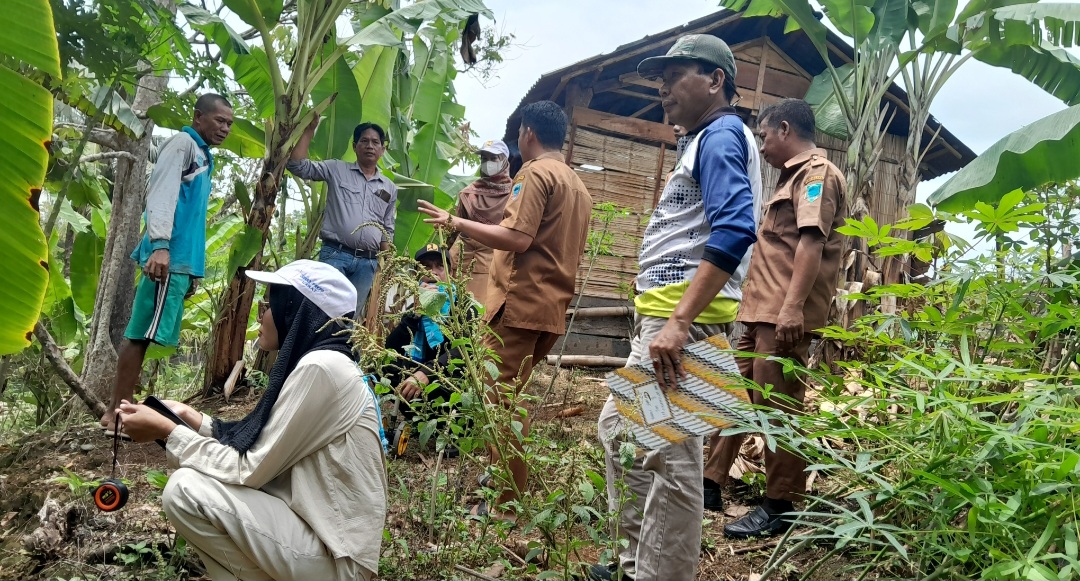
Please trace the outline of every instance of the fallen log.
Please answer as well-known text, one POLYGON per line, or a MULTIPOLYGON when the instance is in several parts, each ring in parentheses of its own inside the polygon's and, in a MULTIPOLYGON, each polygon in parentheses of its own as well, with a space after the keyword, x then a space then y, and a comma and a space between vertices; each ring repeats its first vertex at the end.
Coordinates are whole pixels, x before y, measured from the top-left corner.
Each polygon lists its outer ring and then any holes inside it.
MULTIPOLYGON (((561 358, 561 365, 566 366, 597 367, 625 367, 628 358, 608 356, 584 355, 563 355, 561 358)), ((548 364, 555 365, 559 357, 552 355, 548 355, 546 360, 548 364)))

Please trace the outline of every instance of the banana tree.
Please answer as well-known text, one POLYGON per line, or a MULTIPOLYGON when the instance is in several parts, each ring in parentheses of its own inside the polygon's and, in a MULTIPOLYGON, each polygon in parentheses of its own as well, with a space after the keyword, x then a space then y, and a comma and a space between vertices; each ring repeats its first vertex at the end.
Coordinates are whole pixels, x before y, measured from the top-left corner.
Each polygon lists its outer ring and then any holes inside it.
POLYGON ((1063 49, 1080 41, 1080 5, 1073 3, 1040 3, 1030 0, 972 0, 961 8, 957 0, 821 0, 827 17, 840 33, 853 39, 855 48, 851 67, 834 67, 828 55, 826 26, 816 18, 809 0, 722 0, 722 6, 745 11, 745 15, 788 16, 787 32, 802 28, 828 66, 814 82, 806 98, 815 105, 821 130, 853 142, 848 156, 854 171, 849 174, 849 192, 857 192, 867 177, 866 167, 876 160, 875 137, 883 134, 877 109, 891 82, 901 77, 908 92, 909 121, 907 145, 899 185, 902 207, 913 202, 919 177, 919 164, 932 143, 923 141, 931 103, 958 68, 972 58, 994 66, 1008 68, 1072 106, 1080 101, 1080 60, 1063 49))
MULTIPOLYGON (((245 89, 262 121, 262 127, 252 126, 240 129, 254 140, 262 133, 263 166, 256 181, 242 239, 258 243, 245 246, 232 265, 258 267, 276 206, 286 161, 303 130, 317 116, 326 115, 330 122, 320 129, 327 156, 333 154, 355 123, 367 96, 361 93, 356 73, 348 60, 375 47, 401 48, 403 35, 415 34, 425 21, 464 22, 472 13, 489 13, 480 0, 424 0, 397 10, 368 3, 369 21, 347 39, 336 41, 336 26, 350 0, 302 1, 296 3, 295 19, 282 20, 284 0, 223 0, 223 4, 255 32, 258 44, 250 45, 222 18, 195 5, 182 5, 180 10, 190 24, 218 47, 221 62, 230 68, 236 81, 245 89), (280 55, 273 39, 282 27, 296 40, 291 55, 280 55)), ((212 355, 205 378, 208 390, 222 385, 234 363, 242 356, 246 329, 255 287, 238 269, 234 270, 213 330, 212 355)), ((370 70, 386 75, 388 63, 379 69, 376 61, 370 70)))
POLYGON ((53 98, 39 80, 44 75, 59 79, 61 75, 60 60, 51 9, 47 0, 9 0, 0 16, 0 27, 5 31, 0 37, 0 134, 0 208, 0 244, 5 250, 0 260, 3 281, 0 289, 0 355, 18 352, 27 346, 42 306, 49 277, 48 247, 39 220, 38 201, 45 175, 53 117, 53 98))

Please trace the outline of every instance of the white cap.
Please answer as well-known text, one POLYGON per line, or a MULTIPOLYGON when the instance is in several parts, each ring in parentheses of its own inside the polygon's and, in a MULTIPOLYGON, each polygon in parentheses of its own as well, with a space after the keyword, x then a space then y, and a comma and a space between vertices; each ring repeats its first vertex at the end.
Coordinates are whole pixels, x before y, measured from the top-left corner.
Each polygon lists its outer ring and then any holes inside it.
POLYGON ((268 284, 280 284, 293 286, 331 318, 341 317, 356 310, 357 295, 355 287, 339 270, 329 264, 303 259, 284 265, 275 272, 247 270, 246 275, 253 280, 268 284))
POLYGON ((502 140, 489 140, 483 144, 479 151, 487 152, 509 158, 509 148, 502 140))

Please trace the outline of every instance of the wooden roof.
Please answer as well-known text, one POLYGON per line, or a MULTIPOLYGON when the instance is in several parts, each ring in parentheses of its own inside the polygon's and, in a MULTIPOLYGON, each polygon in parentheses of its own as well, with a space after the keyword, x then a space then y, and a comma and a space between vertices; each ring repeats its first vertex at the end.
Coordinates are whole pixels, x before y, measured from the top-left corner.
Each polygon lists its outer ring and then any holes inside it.
MULTIPOLYGON (((811 79, 825 70, 825 63, 802 31, 784 35, 784 20, 770 17, 743 18, 739 13, 723 10, 713 14, 619 47, 611 53, 598 55, 544 75, 532 87, 508 120, 504 139, 508 144, 516 143, 521 105, 548 98, 564 105, 586 105, 593 110, 663 123, 664 115, 657 92, 659 83, 641 78, 636 72, 637 64, 644 58, 665 54, 676 39, 686 34, 707 33, 724 38, 735 54, 739 69, 736 80, 742 98, 736 105, 754 115, 764 106, 782 97, 803 97, 811 79)), ((925 144, 939 131, 938 138, 924 159, 923 179, 929 179, 960 169, 976 157, 975 153, 931 116, 926 127, 925 144)), ((906 93, 894 82, 885 100, 896 115, 888 132, 906 137, 909 123, 906 93)), ((853 49, 842 39, 830 31, 828 40, 834 67, 852 61, 853 49)))

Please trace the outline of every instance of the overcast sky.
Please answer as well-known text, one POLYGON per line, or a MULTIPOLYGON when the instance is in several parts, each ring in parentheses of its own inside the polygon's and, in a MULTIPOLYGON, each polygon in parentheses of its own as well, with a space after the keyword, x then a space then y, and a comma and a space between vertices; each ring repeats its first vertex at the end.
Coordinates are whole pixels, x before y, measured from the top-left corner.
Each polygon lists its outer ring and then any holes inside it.
MULTIPOLYGON (((503 136, 507 118, 541 75, 593 56, 613 51, 616 47, 688 22, 719 10, 718 2, 695 0, 534 0, 528 3, 517 0, 486 0, 501 31, 514 34, 516 46, 505 53, 506 61, 498 71, 498 76, 484 84, 469 74, 459 75, 455 84, 459 102, 466 106, 466 114, 480 141, 503 136)), ((1006 134, 1065 107, 1062 102, 1008 70, 993 67, 971 60, 958 71, 941 92, 931 108, 932 114, 976 153, 980 153, 1006 134)), ((920 185, 920 199, 925 199, 945 178, 920 185)))

